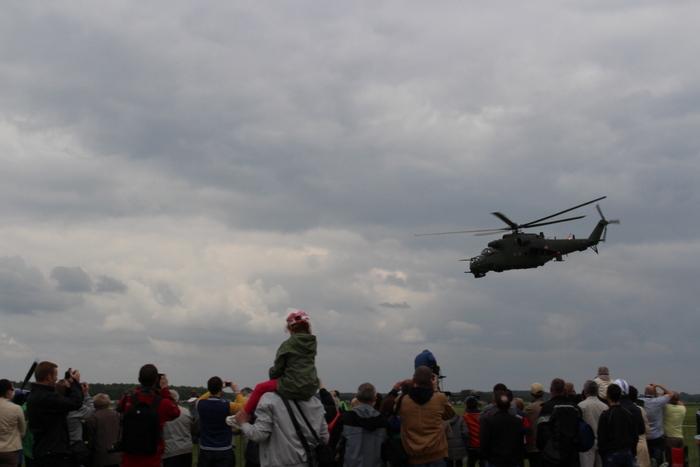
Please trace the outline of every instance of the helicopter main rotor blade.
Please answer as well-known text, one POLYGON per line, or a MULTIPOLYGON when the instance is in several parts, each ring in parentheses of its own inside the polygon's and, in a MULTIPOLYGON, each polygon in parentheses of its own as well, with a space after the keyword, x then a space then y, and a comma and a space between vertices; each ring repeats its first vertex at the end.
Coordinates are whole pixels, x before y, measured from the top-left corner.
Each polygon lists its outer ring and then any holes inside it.
POLYGON ((579 216, 568 218, 553 221, 524 225, 520 227, 522 228, 529 228, 547 225, 566 222, 583 218, 587 217, 584 215, 580 216, 579 216))
POLYGON ((512 229, 506 228, 500 228, 498 229, 477 229, 456 231, 442 232, 426 233, 418 234, 414 234, 415 237, 429 236, 444 235, 458 234, 477 233, 495 232, 508 231, 512 229))
POLYGON ((511 231, 511 229, 507 228, 502 228, 504 229, 493 230, 488 232, 483 232, 473 234, 476 236, 487 236, 499 234, 505 232, 511 231))
POLYGON ((492 214, 508 225, 509 225, 511 229, 516 230, 519 226, 508 218, 503 214, 500 212, 492 212, 492 214))
POLYGON ((540 223, 542 221, 556 217, 560 215, 582 207, 596 202, 604 199, 608 196, 604 196, 575 206, 567 209, 545 217, 531 221, 527 223, 519 225, 521 228, 525 228, 530 227, 534 224, 540 223))

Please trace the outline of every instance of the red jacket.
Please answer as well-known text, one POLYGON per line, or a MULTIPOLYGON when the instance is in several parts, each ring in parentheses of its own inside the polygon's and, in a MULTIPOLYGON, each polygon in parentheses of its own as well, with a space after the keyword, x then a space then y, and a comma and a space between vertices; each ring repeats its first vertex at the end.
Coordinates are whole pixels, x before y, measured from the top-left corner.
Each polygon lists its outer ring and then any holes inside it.
MULTIPOLYGON (((146 456, 123 453, 122 460, 122 467, 160 467, 162 455, 164 451, 165 446, 163 438, 161 437, 158 447, 157 453, 151 456, 146 456)), ((166 422, 176 419, 180 414, 180 410, 178 406, 171 397, 169 390, 167 387, 160 390, 160 396, 162 399, 158 406, 159 421, 161 432, 166 422)), ((152 404, 155 392, 144 392, 142 387, 138 387, 132 392, 133 396, 141 402, 152 404)), ((118 409, 122 414, 126 413, 131 407, 131 396, 125 395, 119 402, 118 409)))
POLYGON ((480 412, 465 412, 463 416, 464 420, 467 425, 468 431, 468 448, 480 448, 480 412))

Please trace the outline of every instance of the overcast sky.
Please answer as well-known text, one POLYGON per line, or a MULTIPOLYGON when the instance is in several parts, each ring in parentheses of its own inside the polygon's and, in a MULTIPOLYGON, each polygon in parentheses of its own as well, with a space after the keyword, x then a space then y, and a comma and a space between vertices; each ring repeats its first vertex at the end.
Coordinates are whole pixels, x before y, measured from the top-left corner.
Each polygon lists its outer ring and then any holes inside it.
MULTIPOLYGON (((524 2, 296 2, 5 2, 0 20, 0 375, 19 380, 34 357, 81 369, 86 380, 135 382, 140 364, 153 361, 176 384, 202 384, 215 373, 248 386, 266 378, 290 308, 307 309, 319 340, 318 371, 325 384, 350 391, 366 380, 382 389, 413 372, 413 357, 425 347, 435 351, 451 389, 488 388, 498 381, 519 389, 560 376, 581 386, 602 364, 639 387, 651 382, 700 393, 698 277, 700 258, 700 67, 697 28, 700 4, 690 1, 591 0, 524 2), (414 233, 501 225, 489 212, 499 210, 521 223, 603 195, 602 210, 623 224, 611 227, 598 256, 588 250, 535 270, 511 271, 475 280, 457 260, 477 254, 491 238, 462 236, 415 238, 414 233)), ((546 228, 548 236, 589 235, 599 216, 589 205, 582 220, 546 228)))

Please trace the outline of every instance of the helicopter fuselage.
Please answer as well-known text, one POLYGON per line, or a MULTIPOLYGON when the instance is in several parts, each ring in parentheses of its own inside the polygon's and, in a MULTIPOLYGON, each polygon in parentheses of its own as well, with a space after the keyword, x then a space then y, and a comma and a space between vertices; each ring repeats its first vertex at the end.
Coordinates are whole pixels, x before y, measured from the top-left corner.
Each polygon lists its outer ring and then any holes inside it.
POLYGON ((516 269, 527 269, 539 267, 554 259, 562 262, 562 256, 577 251, 584 251, 588 248, 595 247, 601 239, 601 235, 608 221, 600 220, 588 238, 577 239, 573 237, 565 239, 545 238, 543 234, 534 234, 517 232, 506 234, 500 239, 489 242, 488 246, 479 255, 469 259, 471 273, 476 277, 483 277, 489 271, 499 272, 516 269))

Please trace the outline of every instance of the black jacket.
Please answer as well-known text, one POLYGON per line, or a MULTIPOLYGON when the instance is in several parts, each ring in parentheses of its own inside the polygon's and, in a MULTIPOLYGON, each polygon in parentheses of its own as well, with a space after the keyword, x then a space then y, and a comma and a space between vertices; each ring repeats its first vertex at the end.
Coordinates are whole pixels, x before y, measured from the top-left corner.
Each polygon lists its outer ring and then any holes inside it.
POLYGON ((71 386, 66 392, 65 396, 58 394, 53 386, 49 386, 33 383, 31 392, 27 400, 27 412, 30 430, 34 438, 33 453, 35 459, 51 455, 60 455, 70 453, 70 445, 66 417, 68 412, 80 409, 83 401, 83 394, 79 383, 73 382, 71 386))
POLYGON ((520 465, 525 453, 523 419, 518 416, 514 416, 507 411, 499 410, 492 415, 485 418, 480 421, 480 445, 482 458, 495 466, 507 466, 520 465))
POLYGON ((615 405, 603 412, 600 417, 597 431, 598 449, 602 456, 613 452, 627 450, 634 454, 639 439, 633 416, 624 408, 620 405, 615 405))

